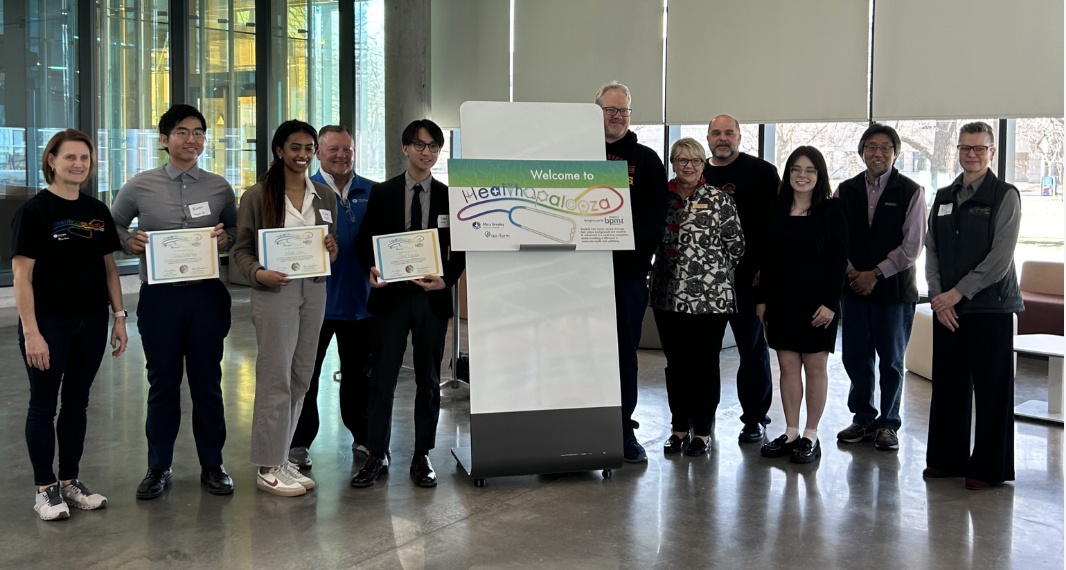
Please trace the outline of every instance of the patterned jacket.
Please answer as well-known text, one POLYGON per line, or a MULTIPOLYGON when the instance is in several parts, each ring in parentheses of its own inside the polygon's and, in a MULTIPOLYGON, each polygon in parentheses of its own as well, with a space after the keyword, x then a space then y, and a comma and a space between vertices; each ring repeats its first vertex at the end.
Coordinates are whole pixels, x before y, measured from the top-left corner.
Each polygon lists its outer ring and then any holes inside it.
POLYGON ((681 198, 676 192, 675 181, 670 181, 671 203, 654 262, 651 306, 658 309, 689 314, 735 313, 734 271, 745 250, 745 243, 740 221, 733 199, 721 189, 701 183, 690 198, 681 198))

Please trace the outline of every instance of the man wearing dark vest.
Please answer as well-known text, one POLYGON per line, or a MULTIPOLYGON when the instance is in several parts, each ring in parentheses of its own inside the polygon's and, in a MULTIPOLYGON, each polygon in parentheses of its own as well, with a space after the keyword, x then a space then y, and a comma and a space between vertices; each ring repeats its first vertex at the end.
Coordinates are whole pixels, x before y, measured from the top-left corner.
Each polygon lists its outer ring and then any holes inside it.
POLYGON ((1014 186, 998 179, 988 166, 995 156, 993 128, 979 121, 962 126, 958 143, 959 161, 964 171, 951 186, 939 190, 930 211, 926 269, 931 305, 936 317, 933 327, 933 377, 925 478, 964 477, 967 489, 983 489, 1014 479, 1014 426, 1013 313, 1024 310, 1013 259, 1020 228, 1020 194, 1014 186), (972 455, 970 447, 971 404, 976 401, 975 434, 972 455))
POLYGON ((858 151, 867 167, 866 171, 840 184, 835 195, 843 200, 848 221, 849 249, 848 286, 842 298, 842 360, 851 381, 848 404, 853 416, 852 424, 837 434, 839 442, 854 443, 873 438, 877 450, 898 450, 897 432, 902 424, 899 412, 904 376, 903 359, 910 336, 918 295, 915 262, 921 252, 926 226, 927 211, 923 188, 893 168, 901 143, 896 130, 884 125, 872 124, 861 137, 858 151), (881 395, 880 410, 875 404, 875 354, 880 360, 879 366, 881 395))

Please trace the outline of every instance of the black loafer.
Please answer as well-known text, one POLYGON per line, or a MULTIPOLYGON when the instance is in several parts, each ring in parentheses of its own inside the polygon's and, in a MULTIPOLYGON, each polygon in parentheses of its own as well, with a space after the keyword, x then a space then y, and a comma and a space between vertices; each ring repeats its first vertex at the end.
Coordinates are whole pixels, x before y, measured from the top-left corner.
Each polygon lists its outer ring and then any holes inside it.
POLYGON ((765 438, 765 428, 763 423, 756 422, 758 423, 746 424, 740 433, 738 438, 741 443, 747 443, 762 442, 765 438))
POLYGON ((136 491, 136 499, 153 499, 162 495, 167 487, 171 485, 172 479, 172 472, 169 468, 164 470, 154 469, 149 469, 136 491))
POLYGON ((798 438, 798 444, 792 452, 790 459, 791 463, 804 464, 812 463, 820 458, 821 454, 820 440, 812 444, 811 440, 804 437, 798 438))
POLYGON ((684 447, 688 445, 692 442, 692 437, 690 433, 687 433, 683 439, 676 436, 676 434, 671 434, 668 439, 664 444, 664 453, 669 454, 674 454, 682 452, 684 447))
POLYGON ((206 488, 209 493, 216 495, 228 495, 233 493, 234 489, 232 480, 225 470, 223 466, 215 467, 203 467, 200 479, 202 485, 206 488))
POLYGON ((761 454, 763 457, 774 458, 783 457, 791 454, 799 443, 800 437, 790 442, 787 441, 787 435, 782 435, 768 443, 763 445, 761 449, 761 454))
POLYGON ((389 464, 388 459, 371 454, 368 458, 362 469, 351 479, 350 484, 352 487, 359 488, 369 487, 375 484, 376 480, 388 472, 389 464))
POLYGON ((685 454, 690 457, 697 457, 705 454, 708 450, 708 443, 699 437, 692 437, 691 442, 688 446, 685 454))
POLYGON ((410 475, 415 484, 421 487, 431 488, 437 486, 437 478, 429 459, 428 455, 418 455, 413 458, 410 468, 410 475))

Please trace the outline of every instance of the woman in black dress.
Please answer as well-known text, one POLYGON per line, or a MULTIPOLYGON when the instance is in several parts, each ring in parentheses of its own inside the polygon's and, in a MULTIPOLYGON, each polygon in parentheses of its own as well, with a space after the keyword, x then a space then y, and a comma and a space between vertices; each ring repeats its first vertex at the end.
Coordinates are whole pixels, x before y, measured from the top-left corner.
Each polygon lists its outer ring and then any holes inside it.
POLYGON ((847 234, 845 214, 839 199, 832 199, 827 168, 821 153, 812 146, 800 146, 792 153, 786 162, 785 173, 773 214, 772 236, 761 274, 756 312, 766 328, 768 345, 777 352, 781 373, 781 398, 786 420, 786 433, 762 447, 762 455, 766 457, 790 456, 794 463, 811 463, 821 456, 817 428, 826 403, 828 385, 827 362, 828 354, 834 351, 839 318, 839 302, 847 271, 847 234), (799 432, 800 407, 804 397, 804 384, 801 371, 806 375, 807 425, 801 436, 799 432))

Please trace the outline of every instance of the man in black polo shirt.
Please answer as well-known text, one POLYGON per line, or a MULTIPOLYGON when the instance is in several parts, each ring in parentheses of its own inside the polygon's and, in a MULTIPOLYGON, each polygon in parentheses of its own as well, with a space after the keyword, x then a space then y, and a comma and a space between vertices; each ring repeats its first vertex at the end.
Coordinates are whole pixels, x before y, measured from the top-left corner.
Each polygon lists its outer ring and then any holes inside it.
POLYGON ((709 123, 707 139, 711 154, 704 166, 703 176, 707 184, 720 188, 731 196, 736 204, 746 244, 745 253, 735 270, 736 312, 728 317, 741 360, 737 375, 737 393, 743 412, 740 418, 744 426, 739 436, 740 442, 763 442, 766 426, 771 420, 766 414, 770 407, 773 394, 769 354, 762 326, 755 313, 756 293, 761 265, 769 232, 769 220, 780 182, 777 170, 771 163, 739 151, 741 136, 739 121, 730 115, 718 115, 709 123))
POLYGON ((899 410, 904 376, 903 359, 910 336, 918 295, 915 262, 922 249, 927 209, 922 187, 900 173, 892 165, 899 154, 900 138, 895 130, 885 125, 872 124, 861 137, 858 149, 868 170, 838 185, 836 196, 843 200, 848 221, 849 249, 848 286, 842 298, 842 360, 851 381, 848 404, 854 416, 852 424, 837 434, 839 441, 853 444, 873 437, 878 450, 898 450, 897 432, 901 425, 899 410), (875 376, 875 354, 879 359, 881 399, 879 412, 874 400, 875 376))
POLYGON ((1013 314, 1024 310, 1013 258, 1020 227, 1020 193, 1014 186, 997 178, 988 166, 995 157, 993 128, 982 122, 973 122, 961 127, 958 145, 959 161, 964 170, 951 186, 939 190, 930 212, 926 269, 931 306, 936 316, 933 326, 933 386, 930 410, 927 462, 923 477, 964 477, 968 489, 982 489, 1014 479, 1014 423, 1013 314), (975 434, 972 455, 970 451, 971 404, 976 401, 975 434))

